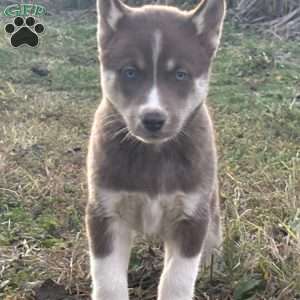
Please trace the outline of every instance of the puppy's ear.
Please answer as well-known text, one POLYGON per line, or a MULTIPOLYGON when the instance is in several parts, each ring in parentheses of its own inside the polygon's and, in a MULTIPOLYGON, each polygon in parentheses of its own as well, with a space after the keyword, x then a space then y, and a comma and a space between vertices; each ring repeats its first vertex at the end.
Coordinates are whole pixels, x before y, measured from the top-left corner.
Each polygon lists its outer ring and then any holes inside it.
POLYGON ((189 12, 189 16, 190 20, 194 23, 198 35, 204 37, 206 43, 209 43, 214 53, 218 46, 221 36, 225 14, 226 8, 226 0, 202 0, 198 6, 193 10, 189 12))
POLYGON ((121 2, 121 0, 97 0, 97 7, 99 32, 100 36, 107 34, 111 34, 118 29, 117 28, 119 22, 125 15, 129 13, 130 9, 130 8, 121 2))

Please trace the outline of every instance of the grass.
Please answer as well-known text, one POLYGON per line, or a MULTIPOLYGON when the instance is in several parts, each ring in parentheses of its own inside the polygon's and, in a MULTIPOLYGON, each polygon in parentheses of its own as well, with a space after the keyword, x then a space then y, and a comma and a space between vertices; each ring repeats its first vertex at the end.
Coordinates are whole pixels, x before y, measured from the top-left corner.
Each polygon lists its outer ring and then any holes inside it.
MULTIPOLYGON (((85 161, 87 142, 93 114, 99 102, 100 93, 95 35, 96 31, 95 15, 86 14, 80 17, 49 17, 45 21, 48 30, 42 38, 40 47, 34 50, 26 48, 11 49, 2 30, 0 34, 0 260, 0 299, 34 299, 34 292, 39 285, 49 278, 62 285, 77 299, 88 299, 90 284, 83 219, 83 215, 86 196, 85 161), (47 68, 50 75, 42 77, 32 72, 32 67, 47 68)), ((215 123, 220 161, 220 174, 221 196, 224 219, 224 237, 223 254, 217 258, 213 270, 205 270, 200 274, 196 289, 197 299, 300 299, 300 137, 300 52, 298 43, 267 40, 251 32, 244 32, 228 23, 225 27, 225 35, 213 71, 209 101, 215 123)), ((155 299, 156 287, 162 263, 162 246, 157 242, 147 243, 142 240, 134 247, 129 271, 130 291, 133 299, 155 299)))

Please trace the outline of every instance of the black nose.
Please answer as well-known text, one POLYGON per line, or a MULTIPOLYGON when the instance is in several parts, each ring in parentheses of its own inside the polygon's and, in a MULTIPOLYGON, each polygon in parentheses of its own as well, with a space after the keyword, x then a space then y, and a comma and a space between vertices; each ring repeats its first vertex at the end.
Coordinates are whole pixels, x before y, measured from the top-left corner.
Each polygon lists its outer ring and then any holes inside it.
POLYGON ((161 114, 157 112, 151 112, 153 113, 149 113, 145 114, 142 120, 142 122, 145 128, 149 131, 154 133, 155 132, 159 131, 163 126, 165 122, 165 117, 161 114))

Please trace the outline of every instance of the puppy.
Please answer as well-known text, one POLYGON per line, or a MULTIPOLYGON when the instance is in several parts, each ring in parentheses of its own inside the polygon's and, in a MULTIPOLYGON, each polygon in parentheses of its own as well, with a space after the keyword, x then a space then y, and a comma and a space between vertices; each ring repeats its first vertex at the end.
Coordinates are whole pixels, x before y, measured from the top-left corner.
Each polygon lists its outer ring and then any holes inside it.
POLYGON ((217 173, 217 160, 213 128, 206 104, 211 64, 219 44, 225 11, 225 0, 204 0, 193 11, 183 12, 173 7, 155 6, 145 6, 141 8, 130 8, 118 0, 98 0, 98 39, 101 67, 102 100, 95 115, 90 141, 87 162, 89 198, 86 211, 86 225, 88 234, 93 291, 92 300, 128 300, 127 271, 132 239, 135 233, 158 236, 164 241, 165 253, 164 266, 158 289, 158 300, 192 300, 194 288, 200 262, 210 255, 212 250, 221 244, 221 236, 217 173))

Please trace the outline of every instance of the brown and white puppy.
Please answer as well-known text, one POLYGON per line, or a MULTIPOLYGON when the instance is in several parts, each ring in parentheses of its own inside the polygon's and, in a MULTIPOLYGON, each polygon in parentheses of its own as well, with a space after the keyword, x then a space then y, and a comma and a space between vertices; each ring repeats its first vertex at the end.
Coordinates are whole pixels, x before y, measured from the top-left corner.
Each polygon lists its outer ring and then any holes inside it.
POLYGON ((141 8, 130 8, 116 0, 98 0, 99 29, 98 33, 101 67, 101 75, 103 98, 95 116, 90 141, 88 157, 88 175, 89 197, 86 213, 86 221, 90 250, 91 271, 93 286, 92 300, 128 300, 127 281, 127 270, 133 233, 154 234, 160 236, 165 244, 165 261, 158 291, 158 300, 192 300, 199 262, 221 243, 217 174, 217 162, 213 128, 205 102, 207 96, 210 67, 220 40, 225 10, 225 0, 204 0, 194 11, 182 12, 175 8, 159 6, 145 6, 141 8))

